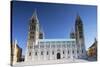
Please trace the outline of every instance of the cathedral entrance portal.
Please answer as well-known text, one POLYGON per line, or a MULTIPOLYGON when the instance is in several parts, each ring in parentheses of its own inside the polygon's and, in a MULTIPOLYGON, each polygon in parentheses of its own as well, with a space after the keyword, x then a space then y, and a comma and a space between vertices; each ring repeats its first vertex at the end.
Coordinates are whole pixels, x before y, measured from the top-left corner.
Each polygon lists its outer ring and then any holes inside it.
POLYGON ((57 53, 57 59, 60 59, 60 53, 57 53))

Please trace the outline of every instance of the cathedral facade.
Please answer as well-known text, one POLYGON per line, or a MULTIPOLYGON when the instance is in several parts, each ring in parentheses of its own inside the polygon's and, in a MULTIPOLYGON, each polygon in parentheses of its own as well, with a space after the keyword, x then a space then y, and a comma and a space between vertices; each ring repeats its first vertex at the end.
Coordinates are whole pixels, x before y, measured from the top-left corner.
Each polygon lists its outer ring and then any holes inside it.
POLYGON ((72 32, 71 31, 70 38, 66 39, 68 38, 64 39, 45 39, 44 37, 44 33, 45 32, 41 31, 39 23, 39 19, 38 19, 36 11, 35 11, 32 16, 30 20, 29 27, 28 35, 27 46, 26 50, 25 61, 32 62, 46 61, 55 60, 66 59, 64 60, 73 59, 85 59, 87 58, 85 46, 84 39, 84 35, 83 24, 80 16, 78 15, 76 16, 75 25, 75 30, 76 31, 72 32))

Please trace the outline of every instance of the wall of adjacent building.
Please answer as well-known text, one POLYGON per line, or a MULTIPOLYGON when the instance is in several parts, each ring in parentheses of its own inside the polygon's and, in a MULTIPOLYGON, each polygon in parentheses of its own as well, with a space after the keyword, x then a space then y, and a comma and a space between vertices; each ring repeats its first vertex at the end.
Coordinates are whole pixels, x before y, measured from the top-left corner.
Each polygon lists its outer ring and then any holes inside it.
POLYGON ((12 49, 11 53, 12 51, 11 55, 12 53, 11 57, 12 55, 11 59, 12 57, 11 64, 12 65, 13 65, 20 61, 21 61, 22 50, 15 41, 14 44, 13 42, 11 49, 12 47, 12 49))

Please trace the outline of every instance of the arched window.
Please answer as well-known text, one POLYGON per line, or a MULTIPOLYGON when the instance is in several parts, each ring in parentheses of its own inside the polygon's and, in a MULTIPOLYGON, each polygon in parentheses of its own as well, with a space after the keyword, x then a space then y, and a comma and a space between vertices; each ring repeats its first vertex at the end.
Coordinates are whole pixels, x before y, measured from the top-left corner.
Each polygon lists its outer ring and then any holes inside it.
POLYGON ((63 49, 63 53, 64 55, 64 51, 63 49))
POLYGON ((79 53, 78 49, 77 52, 78 53, 79 53))
POLYGON ((72 53, 74 54, 74 49, 72 53))
POLYGON ((31 52, 30 51, 29 56, 31 56, 31 52))
POLYGON ((83 54, 83 49, 82 52, 83 54))
POLYGON ((47 50, 47 56, 49 54, 47 50))
POLYGON ((41 51, 41 55, 43 55, 43 51, 41 51))
POLYGON ((52 51, 53 56, 54 55, 54 51, 52 51))
POLYGON ((35 52, 36 57, 37 56, 37 52, 35 52))
POLYGON ((69 51, 68 49, 68 53, 69 55, 69 51))

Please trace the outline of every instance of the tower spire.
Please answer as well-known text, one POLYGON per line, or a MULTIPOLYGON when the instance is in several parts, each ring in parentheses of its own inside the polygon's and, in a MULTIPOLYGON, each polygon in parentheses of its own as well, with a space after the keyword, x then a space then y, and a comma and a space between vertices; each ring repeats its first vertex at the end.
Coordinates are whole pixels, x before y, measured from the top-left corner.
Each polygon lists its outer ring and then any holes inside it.
POLYGON ((37 18, 37 10, 35 9, 33 13, 31 18, 35 18, 33 17, 37 18))
POLYGON ((70 34, 70 38, 73 38, 71 39, 75 38, 75 34, 74 27, 72 27, 70 34))
POLYGON ((76 18, 76 20, 75 25, 82 24, 82 21, 80 16, 79 13, 77 13, 76 18))
POLYGON ((79 13, 77 13, 77 15, 76 20, 80 20, 81 19, 79 13))
POLYGON ((35 20, 38 24, 39 21, 37 15, 37 9, 35 9, 32 15, 31 19, 34 23, 35 20))

